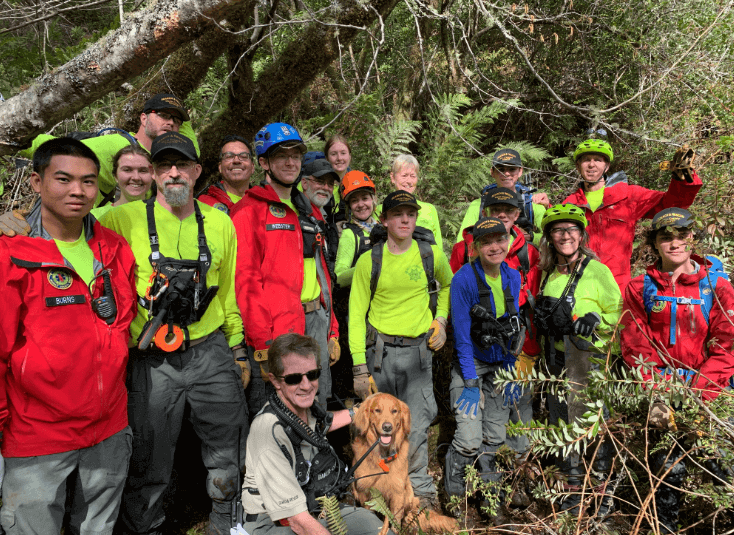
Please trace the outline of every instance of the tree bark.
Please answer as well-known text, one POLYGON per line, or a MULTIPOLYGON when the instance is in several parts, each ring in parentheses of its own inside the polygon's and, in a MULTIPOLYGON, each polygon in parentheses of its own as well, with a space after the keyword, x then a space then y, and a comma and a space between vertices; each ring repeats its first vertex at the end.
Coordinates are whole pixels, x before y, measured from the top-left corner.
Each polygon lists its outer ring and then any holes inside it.
POLYGON ((84 108, 90 103, 117 88, 124 82, 142 73, 148 68, 180 47, 203 34, 211 25, 211 19, 217 20, 245 0, 186 0, 166 1, 162 0, 145 10, 130 14, 120 28, 91 45, 87 50, 52 72, 39 78, 31 87, 0 105, 0 156, 14 153, 51 125, 84 108))
POLYGON ((251 138, 255 133, 295 99, 305 88, 339 56, 341 46, 344 54, 348 45, 363 28, 367 28, 380 16, 386 18, 399 0, 373 0, 367 4, 354 0, 339 0, 339 9, 334 23, 312 22, 298 38, 290 42, 275 61, 268 66, 252 84, 244 84, 238 93, 239 112, 222 114, 202 133, 202 141, 210 138, 215 131, 221 136, 226 132, 237 131, 251 138))

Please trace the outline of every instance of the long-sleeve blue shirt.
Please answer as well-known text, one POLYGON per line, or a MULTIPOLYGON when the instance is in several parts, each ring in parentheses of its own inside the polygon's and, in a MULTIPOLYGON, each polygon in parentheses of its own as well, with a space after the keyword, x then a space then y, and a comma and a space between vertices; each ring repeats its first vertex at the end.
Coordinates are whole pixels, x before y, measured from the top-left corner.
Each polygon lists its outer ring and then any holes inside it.
MULTIPOLYGON (((491 313, 496 316, 495 296, 491 294, 492 290, 486 282, 485 274, 479 260, 465 264, 454 276, 452 280, 450 297, 452 322, 454 330, 455 342, 462 376, 466 380, 477 378, 474 359, 489 363, 503 362, 509 364, 514 363, 515 357, 498 344, 494 344, 485 350, 480 349, 472 340, 470 332, 472 319, 470 313, 471 308, 480 302, 478 285, 473 269, 478 274, 481 282, 490 292, 491 313)), ((521 277, 518 271, 511 268, 504 261, 500 267, 500 272, 503 290, 509 286, 510 292, 513 296, 515 309, 519 310, 518 298, 520 294, 521 284, 521 277)), ((497 298, 504 300, 504 294, 497 298)), ((509 316, 507 310, 503 317, 509 316)))

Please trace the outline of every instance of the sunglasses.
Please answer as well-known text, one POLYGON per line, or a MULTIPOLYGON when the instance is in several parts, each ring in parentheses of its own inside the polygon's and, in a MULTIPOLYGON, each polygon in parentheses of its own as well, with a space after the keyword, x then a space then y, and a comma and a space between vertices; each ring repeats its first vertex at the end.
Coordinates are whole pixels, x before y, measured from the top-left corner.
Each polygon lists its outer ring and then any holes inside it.
POLYGON ((275 376, 281 379, 288 385, 294 386, 300 384, 304 375, 310 381, 315 381, 319 379, 321 374, 321 369, 315 369, 305 373, 298 373, 288 374, 284 376, 275 376))

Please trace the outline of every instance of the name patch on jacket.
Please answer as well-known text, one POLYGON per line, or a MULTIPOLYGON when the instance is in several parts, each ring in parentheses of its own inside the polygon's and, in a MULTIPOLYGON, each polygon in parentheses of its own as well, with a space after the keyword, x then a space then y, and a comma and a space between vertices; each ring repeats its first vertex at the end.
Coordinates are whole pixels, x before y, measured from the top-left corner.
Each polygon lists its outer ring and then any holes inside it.
POLYGON ((292 224, 282 223, 274 223, 272 224, 266 224, 266 230, 270 231, 271 230, 287 230, 294 231, 296 230, 296 226, 292 224))
POLYGON ((85 303, 85 296, 80 294, 81 295, 71 295, 52 297, 45 297, 46 306, 49 307, 63 306, 68 305, 81 304, 85 303))

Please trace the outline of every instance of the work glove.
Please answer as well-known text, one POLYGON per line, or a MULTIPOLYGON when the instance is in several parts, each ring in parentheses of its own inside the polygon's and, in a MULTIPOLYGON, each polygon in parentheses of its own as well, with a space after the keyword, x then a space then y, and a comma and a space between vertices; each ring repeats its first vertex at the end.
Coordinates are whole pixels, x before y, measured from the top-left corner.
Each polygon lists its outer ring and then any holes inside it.
MULTIPOLYGON (((515 404, 519 400, 522 395, 522 386, 517 382, 512 382, 505 385, 503 392, 503 407, 506 408, 515 404)), ((519 359, 516 359, 513 364, 508 363, 504 364, 504 369, 509 370, 513 367, 517 368, 519 359)))
POLYGON ((355 393, 364 401, 369 395, 379 392, 373 378, 369 372, 366 364, 360 364, 352 368, 354 380, 353 384, 355 393))
POLYGON ((428 345, 430 349, 436 351, 441 349, 447 340, 446 329, 442 322, 437 319, 434 319, 429 329, 428 334, 429 336, 428 345))
POLYGON ((595 312, 589 312, 583 316, 574 320, 572 325, 574 334, 583 337, 589 337, 593 333, 595 328, 601 323, 601 317, 595 312))
POLYGON ((254 350, 254 360, 259 363, 261 373, 261 377, 264 382, 269 382, 269 378, 268 374, 269 370, 268 365, 268 349, 261 350, 254 350))
POLYGON ((695 151, 686 145, 677 149, 672 161, 665 161, 660 164, 660 170, 670 170, 672 174, 673 179, 692 183, 696 174, 695 168, 693 166, 696 155, 695 151))
POLYGON ((230 535, 249 535, 247 531, 245 531, 241 523, 238 523, 236 527, 234 527, 230 528, 230 535))
POLYGON ((481 400, 481 395, 479 387, 469 387, 465 386, 463 389, 459 398, 454 405, 457 415, 459 415, 466 420, 467 416, 473 420, 476 419, 478 410, 481 400))
POLYGON ((532 357, 523 351, 522 350, 516 359, 515 363, 515 367, 517 374, 518 379, 525 380, 532 376, 532 371, 534 366, 538 359, 538 357, 532 357))
POLYGON ((251 376, 251 370, 249 361, 247 356, 247 352, 245 348, 241 347, 233 348, 234 361, 238 364, 241 370, 241 378, 242 384, 244 389, 246 389, 250 382, 251 376))
POLYGON ((338 339, 335 337, 329 338, 327 349, 328 347, 328 351, 330 366, 332 366, 338 362, 341 354, 341 350, 338 339))
POLYGON ((5 235, 11 237, 16 235, 27 236, 31 233, 31 229, 25 218, 29 215, 29 211, 25 210, 14 210, 0 215, 0 235, 5 235))
POLYGON ((677 427, 675 423, 674 414, 674 410, 661 401, 655 401, 650 410, 650 423, 655 427, 677 431, 677 427))

